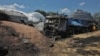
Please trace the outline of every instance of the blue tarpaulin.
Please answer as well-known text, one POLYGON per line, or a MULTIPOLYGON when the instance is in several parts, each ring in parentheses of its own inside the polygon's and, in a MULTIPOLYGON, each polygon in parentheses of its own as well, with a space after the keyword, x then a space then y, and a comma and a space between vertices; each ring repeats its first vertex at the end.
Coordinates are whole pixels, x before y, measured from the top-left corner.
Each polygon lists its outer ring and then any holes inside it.
POLYGON ((71 21, 71 25, 82 26, 84 26, 80 23, 75 21, 71 21))
POLYGON ((87 27, 89 24, 88 25, 87 21, 82 20, 78 19, 68 19, 68 23, 69 25, 78 26, 87 27))

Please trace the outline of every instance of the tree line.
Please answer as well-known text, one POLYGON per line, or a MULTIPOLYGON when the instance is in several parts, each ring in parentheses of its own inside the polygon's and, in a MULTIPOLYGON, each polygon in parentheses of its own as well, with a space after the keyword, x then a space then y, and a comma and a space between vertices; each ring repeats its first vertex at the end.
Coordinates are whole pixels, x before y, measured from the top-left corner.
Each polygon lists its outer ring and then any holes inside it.
MULTIPOLYGON (((58 12, 54 12, 50 11, 52 12, 47 12, 43 10, 35 10, 35 12, 38 12, 45 16, 52 15, 58 15, 58 12)), ((99 22, 100 22, 100 12, 97 12, 92 15, 95 20, 99 22)))
POLYGON ((55 12, 50 11, 52 12, 47 12, 43 10, 35 10, 35 12, 38 12, 45 16, 52 15, 57 15, 59 13, 55 12))

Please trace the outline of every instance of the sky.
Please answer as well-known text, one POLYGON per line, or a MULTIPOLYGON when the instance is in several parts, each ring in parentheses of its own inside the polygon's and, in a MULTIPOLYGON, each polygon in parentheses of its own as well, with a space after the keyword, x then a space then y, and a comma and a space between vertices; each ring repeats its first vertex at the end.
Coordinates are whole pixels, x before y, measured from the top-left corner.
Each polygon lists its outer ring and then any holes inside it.
POLYGON ((38 9, 43 10, 49 12, 47 11, 52 11, 57 12, 58 11, 60 13, 64 13, 69 14, 73 12, 77 9, 81 9, 85 11, 91 12, 92 13, 99 12, 100 10, 100 0, 0 0, 0 8, 13 9, 22 10, 20 11, 28 12, 32 12, 38 9))

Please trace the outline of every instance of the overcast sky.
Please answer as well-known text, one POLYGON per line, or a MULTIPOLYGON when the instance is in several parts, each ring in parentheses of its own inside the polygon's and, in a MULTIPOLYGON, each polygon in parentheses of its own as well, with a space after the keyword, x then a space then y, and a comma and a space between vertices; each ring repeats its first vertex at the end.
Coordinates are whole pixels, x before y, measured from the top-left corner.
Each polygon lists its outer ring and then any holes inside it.
POLYGON ((61 13, 67 13, 68 14, 76 10, 77 9, 82 9, 86 11, 88 11, 92 13, 100 11, 100 0, 0 0, 0 8, 12 9, 16 9, 26 12, 32 12, 38 9, 44 10, 47 11, 59 11, 61 13))

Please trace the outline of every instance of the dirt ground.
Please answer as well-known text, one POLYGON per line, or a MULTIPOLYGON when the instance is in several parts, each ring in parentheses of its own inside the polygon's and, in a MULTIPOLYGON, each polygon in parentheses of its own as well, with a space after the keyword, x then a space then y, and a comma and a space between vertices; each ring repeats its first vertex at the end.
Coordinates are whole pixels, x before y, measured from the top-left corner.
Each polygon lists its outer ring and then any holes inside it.
POLYGON ((48 50, 47 46, 48 47, 49 47, 48 42, 49 44, 49 39, 38 31, 36 28, 32 27, 22 24, 12 22, 6 21, 1 21, 0 24, 0 56, 4 56, 1 54, 8 54, 5 56, 37 56, 41 55, 39 56, 43 55, 40 53, 44 53, 45 55, 45 52, 43 52, 48 50), (5 50, 7 51, 2 51, 5 50))
POLYGON ((69 38, 65 38, 61 40, 59 40, 54 43, 54 47, 50 48, 50 52, 52 53, 51 56, 100 56, 100 29, 99 31, 91 32, 82 34, 74 35, 69 38))
MULTIPOLYGON (((33 27, 32 27, 25 25, 11 22, 3 21, 2 20, 2 24, 0 21, 0 48, 2 47, 6 49, 7 51, 6 50, 7 55, 5 56, 100 56, 100 30, 92 32, 85 33, 76 35, 72 35, 72 36, 60 39, 55 41, 54 45, 53 47, 49 47, 50 42, 49 38, 48 38, 42 34, 36 29, 33 27)), ((1 56, 1 54, 2 52, 0 52, 0 56, 1 56)), ((0 51, 3 51, 1 49, 0 49, 0 51)), ((3 53, 5 53, 4 51, 3 53)))

